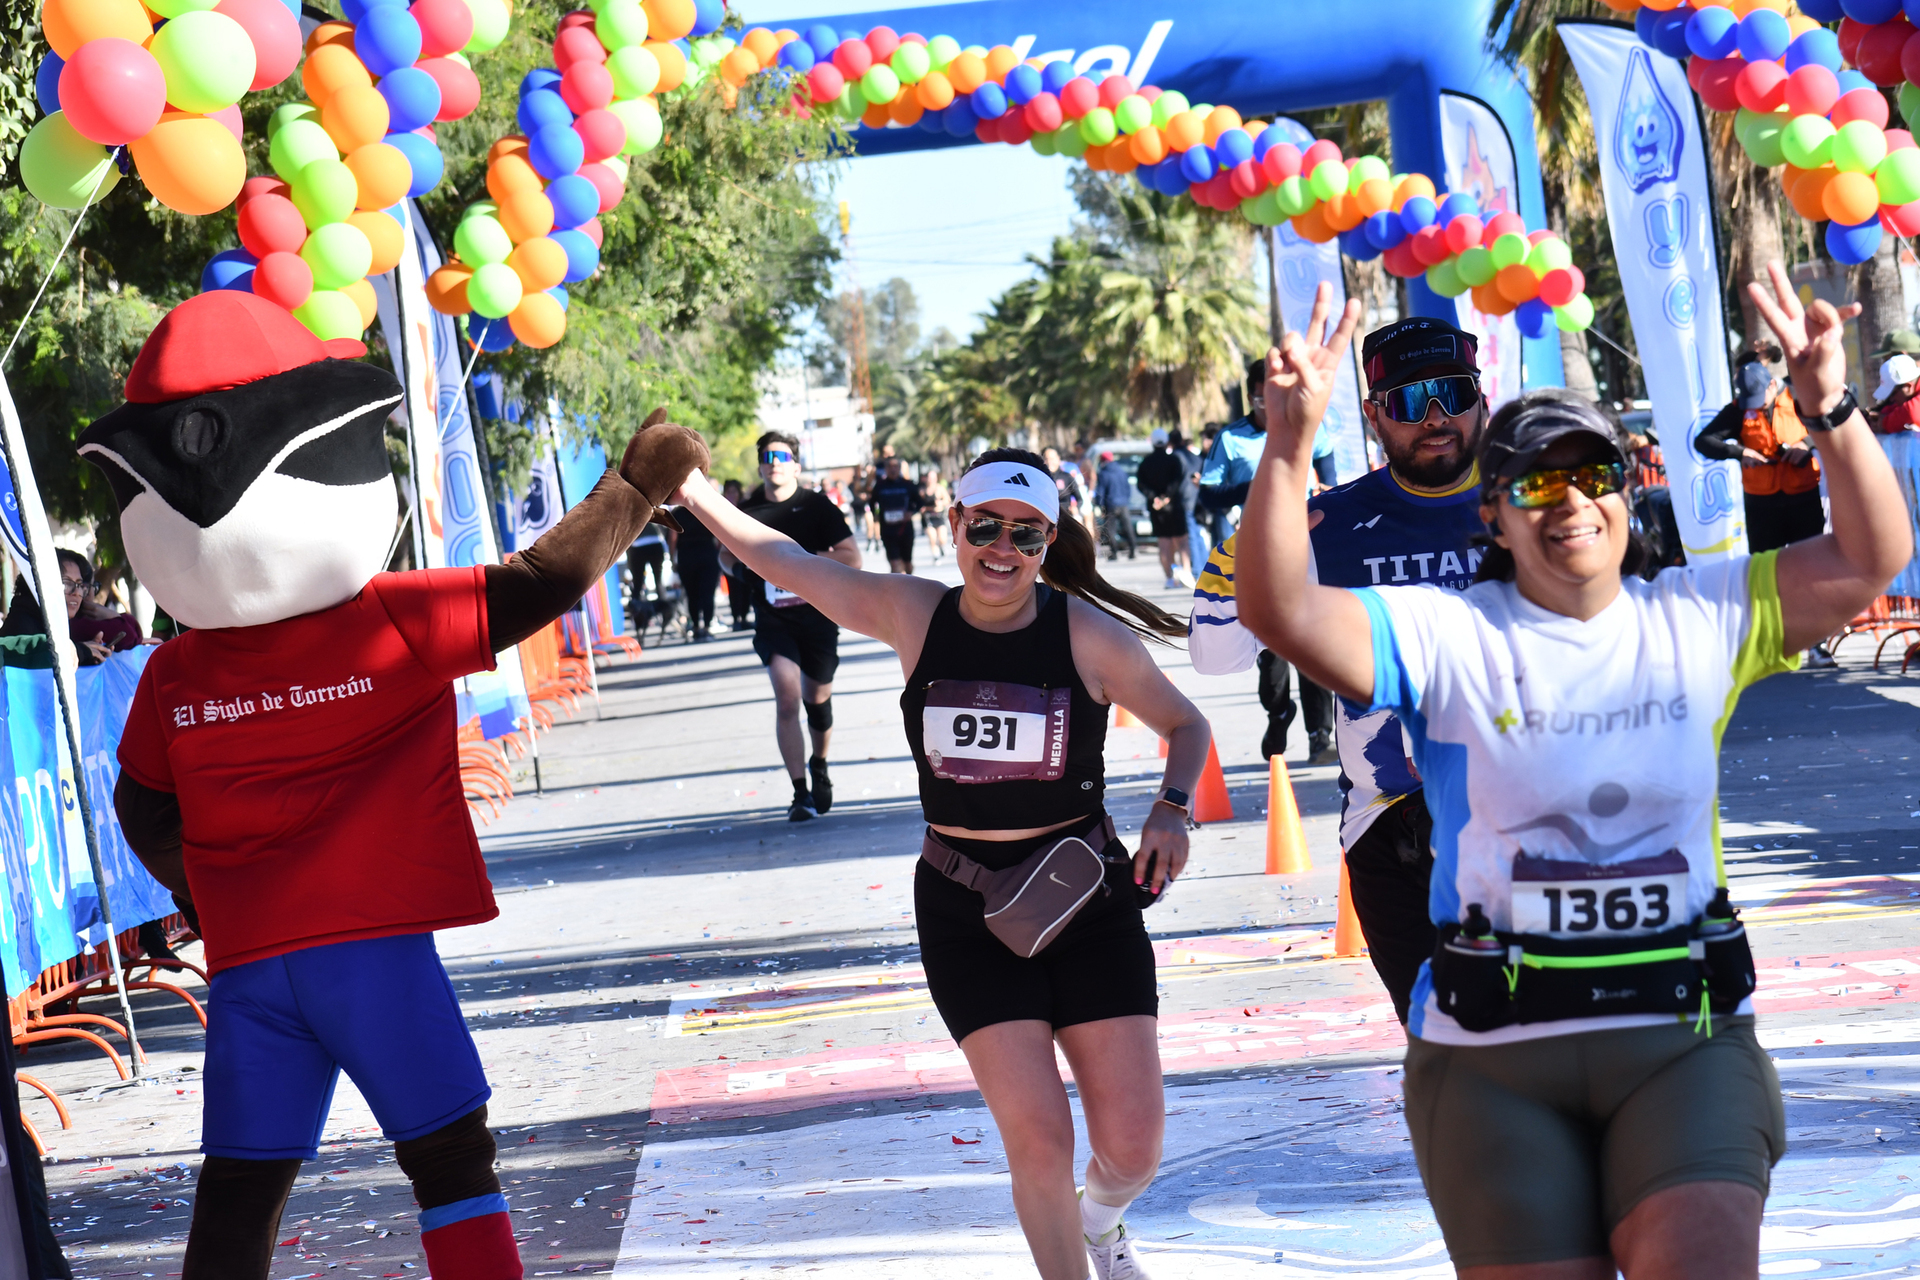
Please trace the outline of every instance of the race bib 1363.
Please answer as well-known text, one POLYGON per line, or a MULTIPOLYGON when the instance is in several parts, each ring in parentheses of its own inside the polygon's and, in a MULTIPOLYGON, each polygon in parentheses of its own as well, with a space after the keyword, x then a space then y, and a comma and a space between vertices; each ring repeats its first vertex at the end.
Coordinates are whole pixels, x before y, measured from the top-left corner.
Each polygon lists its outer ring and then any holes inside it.
POLYGON ((1007 683, 940 680, 930 684, 923 714, 923 745, 935 777, 968 784, 1020 780, 1053 781, 1063 777, 1067 750, 1071 690, 1063 688, 1049 690, 1007 683))
POLYGON ((1688 922, 1687 897, 1689 870, 1685 856, 1676 849, 1654 856, 1601 865, 1575 860, 1562 860, 1522 853, 1514 857, 1512 877, 1513 931, 1571 939, 1650 934, 1688 922))

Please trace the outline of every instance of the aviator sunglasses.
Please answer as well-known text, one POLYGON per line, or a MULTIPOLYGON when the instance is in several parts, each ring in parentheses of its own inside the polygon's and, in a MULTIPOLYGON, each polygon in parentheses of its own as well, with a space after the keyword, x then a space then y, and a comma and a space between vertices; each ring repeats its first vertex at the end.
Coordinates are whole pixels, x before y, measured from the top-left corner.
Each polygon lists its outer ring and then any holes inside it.
POLYGON ((1480 394, 1477 380, 1469 375, 1451 375, 1417 381, 1385 390, 1372 398, 1388 417, 1403 424, 1412 425, 1424 422, 1430 403, 1437 401, 1445 414, 1457 417, 1468 412, 1479 402, 1480 394))
POLYGON ((1044 551, 1047 541, 1047 530, 1033 525, 1020 523, 982 514, 967 516, 963 525, 966 541, 975 548, 988 548, 996 542, 1003 527, 1008 531, 1011 544, 1018 553, 1026 557, 1038 556, 1044 551))
POLYGON ((1563 501, 1569 488, 1575 488, 1590 499, 1596 500, 1607 495, 1621 492, 1626 486, 1625 467, 1618 463, 1590 463, 1576 468, 1535 470, 1516 477, 1504 486, 1512 505, 1517 508, 1530 509, 1552 507, 1563 501))

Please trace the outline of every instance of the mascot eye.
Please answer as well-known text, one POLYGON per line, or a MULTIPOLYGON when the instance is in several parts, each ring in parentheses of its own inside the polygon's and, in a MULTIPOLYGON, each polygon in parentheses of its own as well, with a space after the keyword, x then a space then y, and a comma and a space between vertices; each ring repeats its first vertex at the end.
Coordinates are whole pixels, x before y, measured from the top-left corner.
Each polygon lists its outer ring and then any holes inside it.
POLYGON ((188 410, 177 419, 174 428, 174 449, 181 457, 188 460, 202 459, 216 451, 222 443, 225 432, 225 423, 222 415, 209 408, 197 407, 188 410))

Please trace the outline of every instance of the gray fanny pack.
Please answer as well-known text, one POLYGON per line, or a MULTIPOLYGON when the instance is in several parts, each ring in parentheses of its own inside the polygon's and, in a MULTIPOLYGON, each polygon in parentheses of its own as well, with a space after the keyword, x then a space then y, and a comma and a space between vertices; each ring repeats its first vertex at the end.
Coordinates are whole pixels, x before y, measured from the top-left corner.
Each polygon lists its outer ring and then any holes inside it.
POLYGON ((923 839, 922 859, 942 875, 984 896, 986 925, 1012 952, 1030 958, 1049 944, 1104 883, 1107 862, 1100 851, 1118 838, 1110 815, 1095 829, 1044 844, 1015 866, 994 871, 948 845, 930 828, 923 839), (1100 850, 1087 842, 1089 837, 1101 840, 1100 850))

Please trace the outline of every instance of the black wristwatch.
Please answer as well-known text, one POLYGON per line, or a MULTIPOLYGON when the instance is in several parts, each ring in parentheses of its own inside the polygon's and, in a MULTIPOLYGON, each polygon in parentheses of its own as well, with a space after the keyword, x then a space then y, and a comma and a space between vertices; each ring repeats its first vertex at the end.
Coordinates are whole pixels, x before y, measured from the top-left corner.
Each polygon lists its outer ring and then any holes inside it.
POLYGON ((1843 388, 1843 396, 1827 415, 1812 415, 1799 406, 1796 398, 1794 406, 1802 425, 1810 432, 1829 432, 1838 428, 1858 410, 1858 404, 1851 387, 1843 388))
POLYGON ((1156 796, 1156 802, 1162 802, 1179 810, 1184 814, 1189 814, 1191 810, 1191 804, 1189 794, 1172 786, 1164 786, 1156 796))

